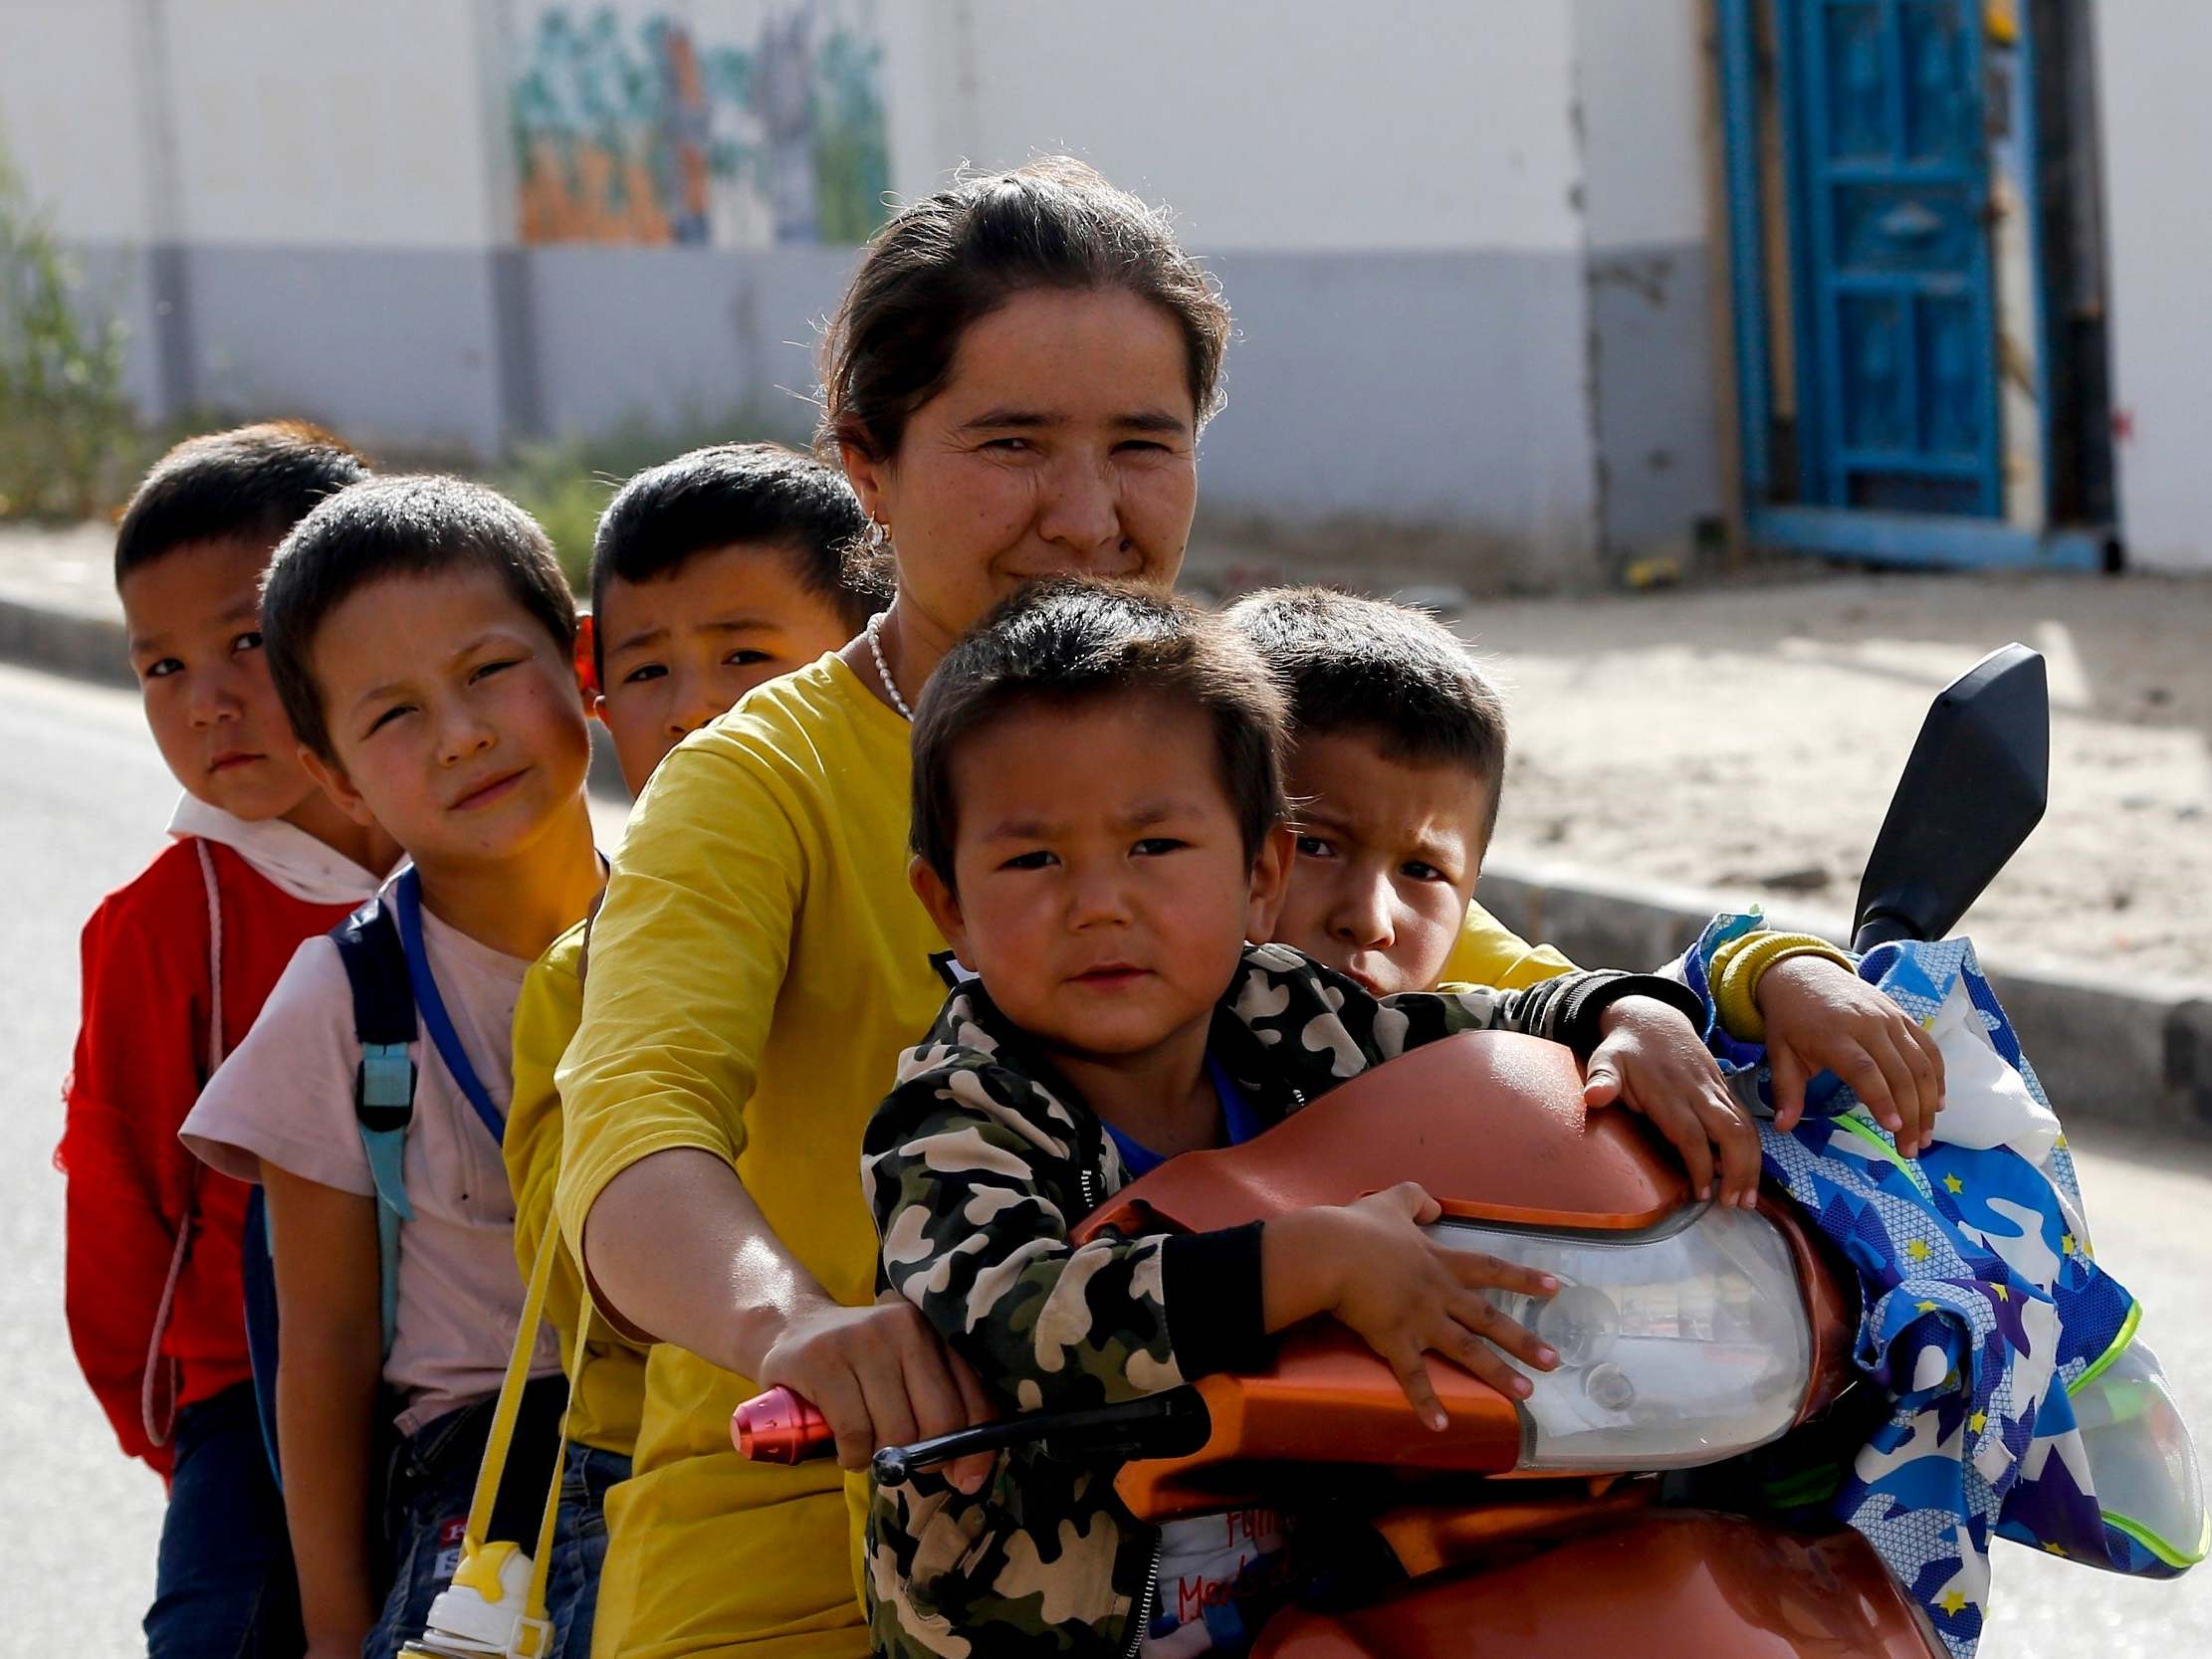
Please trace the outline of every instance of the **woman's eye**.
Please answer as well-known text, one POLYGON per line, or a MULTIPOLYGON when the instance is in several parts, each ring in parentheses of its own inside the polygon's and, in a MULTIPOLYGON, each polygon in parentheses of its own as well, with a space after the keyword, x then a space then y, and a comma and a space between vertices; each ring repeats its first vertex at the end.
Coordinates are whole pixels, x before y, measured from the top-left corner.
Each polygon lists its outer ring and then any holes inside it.
POLYGON ((668 671, 665 666, 657 663, 649 663, 638 666, 623 676, 621 683, 625 685, 640 684, 667 677, 668 671))
POLYGON ((1334 856, 1334 849, 1331 843, 1320 837, 1300 835, 1296 840, 1296 852, 1299 857, 1321 858, 1334 856))
POLYGON ((770 654, 764 651, 748 648, 742 648, 729 654, 723 661, 724 666, 745 668, 759 665, 772 661, 770 654))
POLYGON ((141 670, 141 678, 148 681, 166 678, 181 672, 184 666, 179 660, 172 657, 159 660, 141 670))
POLYGON ((1007 870, 1038 870, 1047 868, 1057 862, 1055 855, 1048 850, 1038 849, 1010 857, 1002 862, 1000 868, 1007 870))
POLYGON ((1189 842, 1173 837, 1147 837, 1133 844, 1131 853, 1141 857, 1155 857, 1186 848, 1189 842))
POLYGON ((1027 453, 1032 447, 1030 441, 1022 437, 1004 437, 988 440, 983 448, 1003 453, 1027 453))
POLYGON ((263 644, 263 635, 259 630, 245 632, 237 636, 230 644, 234 653, 241 653, 260 649, 263 644))

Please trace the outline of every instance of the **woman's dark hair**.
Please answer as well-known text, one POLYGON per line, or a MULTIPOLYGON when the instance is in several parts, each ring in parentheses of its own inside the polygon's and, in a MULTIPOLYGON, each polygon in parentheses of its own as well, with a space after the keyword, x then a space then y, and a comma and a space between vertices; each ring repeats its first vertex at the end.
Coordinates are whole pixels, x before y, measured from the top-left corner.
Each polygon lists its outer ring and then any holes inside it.
POLYGON ((877 233, 832 320, 824 345, 822 445, 881 459, 896 453, 910 415, 942 388, 965 330, 1015 294, 1034 288, 1125 291, 1170 312, 1185 337, 1190 391, 1202 425, 1218 406, 1221 365, 1229 334, 1229 313, 1214 281, 1176 242, 1165 215, 1072 158, 1057 155, 1005 172, 965 178, 902 209, 877 233))
MULTIPOLYGON (((831 605, 855 634, 892 599, 893 576, 885 556, 868 554, 862 542, 867 520, 851 488, 836 469, 778 444, 725 444, 695 450, 633 476, 613 498, 597 524, 590 574, 592 611, 603 614, 608 581, 637 583, 674 574, 699 553, 739 543, 764 543, 789 552, 792 569, 804 587, 831 605)), ((595 629, 592 649, 597 660, 602 642, 595 629)))
POLYGON ((1221 783, 1235 810, 1247 857, 1256 857, 1267 832, 1288 815, 1283 782, 1287 700, 1277 677, 1249 644, 1217 616, 1176 596, 1137 586, 1050 577, 1023 588, 957 643, 928 680, 915 710, 913 747, 911 848, 951 889, 960 808, 953 782, 954 763, 962 744, 1012 713, 1040 706, 1069 709, 1102 701, 1163 701, 1202 711, 1213 725, 1221 783))
POLYGON ((370 475, 369 464, 336 436, 305 421, 265 422, 192 437, 177 444, 158 460, 136 490, 118 525, 113 561, 115 581, 182 546, 205 540, 236 537, 273 547, 319 501, 370 475))
POLYGON ((481 570, 497 575, 518 607, 541 624, 565 656, 573 650, 577 625, 572 595, 546 533, 527 512, 494 490, 456 478, 426 475, 376 478, 348 487, 323 502, 294 527, 277 549, 264 581, 261 625, 272 679, 296 735, 318 755, 335 758, 320 686, 313 672, 313 649, 320 628, 343 601, 364 587, 389 578, 481 570))

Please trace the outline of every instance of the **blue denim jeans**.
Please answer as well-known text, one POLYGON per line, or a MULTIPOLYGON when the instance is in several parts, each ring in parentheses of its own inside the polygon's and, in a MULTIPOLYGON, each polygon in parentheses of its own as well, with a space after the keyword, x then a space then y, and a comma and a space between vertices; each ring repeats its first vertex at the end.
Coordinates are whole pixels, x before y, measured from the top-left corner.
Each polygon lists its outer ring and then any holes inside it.
MULTIPOLYGON (((362 1659, 394 1659, 405 1642, 423 1634, 435 1596, 448 1585, 460 1560, 466 1524, 496 1403, 488 1398, 443 1414, 399 1442, 392 1455, 384 1515, 394 1576, 380 1618, 363 1643, 362 1659)), ((527 1387, 489 1537, 520 1541, 526 1550, 535 1546, 559 1418, 565 1403, 565 1379, 553 1376, 533 1380, 527 1387)), ((549 1593, 550 1609, 557 1629, 566 1607, 549 1593)))
POLYGON ((150 1659, 295 1659, 304 1646, 282 1498, 270 1471, 250 1382, 241 1383, 178 1411, 172 1433, 173 1471, 158 1551, 154 1601, 142 1621, 150 1659))
POLYGON ((608 1546, 604 1504, 608 1489, 631 1476, 631 1458, 616 1453, 580 1445, 567 1447, 547 1597, 554 1631, 547 1659, 589 1659, 598 1584, 608 1546))

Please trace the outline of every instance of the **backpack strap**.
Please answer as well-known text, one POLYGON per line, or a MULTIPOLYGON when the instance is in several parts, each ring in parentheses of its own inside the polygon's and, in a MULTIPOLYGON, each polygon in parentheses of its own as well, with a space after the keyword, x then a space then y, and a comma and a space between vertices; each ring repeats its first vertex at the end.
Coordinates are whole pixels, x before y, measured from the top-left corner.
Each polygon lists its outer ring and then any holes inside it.
POLYGON ((388 1354, 395 1336, 400 1225, 413 1218, 404 1187, 403 1154, 414 1104, 416 1067, 409 1051, 417 1036, 415 1004, 404 947, 389 902, 380 895, 368 901, 330 933, 347 975, 360 1054, 355 1087, 356 1120, 376 1191, 383 1350, 388 1354))
POLYGON ((241 1267, 244 1314, 252 1382, 258 1419, 270 1471, 282 1488, 282 1473, 279 1455, 276 1383, 279 1358, 279 1307, 266 1218, 266 1188, 257 1181, 249 1188, 241 1239, 241 1267))

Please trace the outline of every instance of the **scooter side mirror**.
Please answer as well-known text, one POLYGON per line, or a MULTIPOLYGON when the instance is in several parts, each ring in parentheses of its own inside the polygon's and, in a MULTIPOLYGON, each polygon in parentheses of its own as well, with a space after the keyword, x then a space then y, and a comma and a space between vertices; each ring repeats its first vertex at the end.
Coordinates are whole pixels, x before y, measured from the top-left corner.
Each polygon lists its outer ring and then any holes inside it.
POLYGON ((1948 933, 2032 832, 2047 808, 2050 723, 2045 662, 2039 654, 2016 642, 1990 654, 1937 697, 1914 744, 1868 862, 1857 904, 1854 945, 1861 952, 1892 939, 1940 937, 1948 933))

